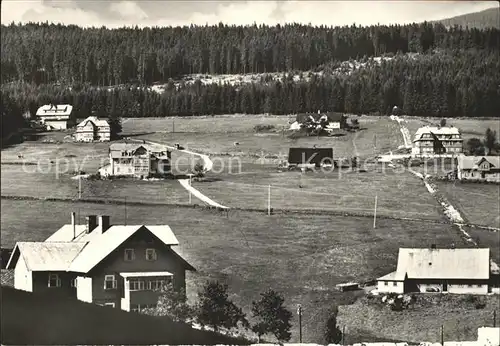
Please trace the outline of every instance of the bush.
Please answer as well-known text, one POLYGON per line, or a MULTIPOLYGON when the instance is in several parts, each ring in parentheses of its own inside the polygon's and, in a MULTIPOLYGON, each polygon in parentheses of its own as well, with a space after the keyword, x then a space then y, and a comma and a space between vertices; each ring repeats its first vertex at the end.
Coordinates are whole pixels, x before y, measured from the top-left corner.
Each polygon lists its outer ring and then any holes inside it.
POLYGON ((263 124, 259 124, 254 126, 254 131, 257 132, 265 132, 275 130, 275 126, 273 125, 263 124))

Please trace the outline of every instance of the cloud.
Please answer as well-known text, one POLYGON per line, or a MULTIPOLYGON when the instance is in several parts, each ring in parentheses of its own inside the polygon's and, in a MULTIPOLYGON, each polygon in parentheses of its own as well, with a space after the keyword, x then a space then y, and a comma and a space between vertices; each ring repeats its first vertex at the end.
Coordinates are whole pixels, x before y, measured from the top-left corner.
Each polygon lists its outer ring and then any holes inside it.
POLYGON ((45 22, 45 21, 64 24, 71 24, 83 26, 98 26, 103 24, 101 19, 95 14, 78 8, 76 2, 67 0, 62 0, 55 3, 46 3, 41 0, 33 0, 29 1, 19 0, 3 0, 1 3, 1 24, 9 24, 12 22, 45 22))
POLYGON ((2 0, 1 22, 4 24, 12 22, 43 21, 84 26, 107 26, 111 28, 125 26, 172 26, 196 24, 201 25, 223 23, 244 25, 256 23, 273 24, 291 22, 318 25, 365 25, 419 22, 426 20, 434 20, 482 10, 493 6, 492 2, 450 1, 446 2, 432 1, 423 2, 417 1, 308 1, 229 1, 211 2, 212 6, 208 6, 206 1, 193 1, 183 3, 180 10, 180 4, 173 1, 109 1, 108 7, 86 0, 2 0), (86 7, 85 11, 80 7, 86 7))
POLYGON ((114 13, 119 14, 121 18, 127 20, 127 21, 132 20, 144 20, 148 18, 148 16, 136 2, 130 1, 121 1, 116 3, 111 3, 109 6, 109 10, 114 13))

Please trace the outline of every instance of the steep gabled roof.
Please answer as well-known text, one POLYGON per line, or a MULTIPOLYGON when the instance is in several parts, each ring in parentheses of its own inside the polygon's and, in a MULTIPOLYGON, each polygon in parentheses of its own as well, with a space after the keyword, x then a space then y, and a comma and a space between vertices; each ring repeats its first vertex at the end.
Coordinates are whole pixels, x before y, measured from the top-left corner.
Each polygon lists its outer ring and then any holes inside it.
POLYGON ((328 120, 328 122, 342 122, 346 117, 343 113, 333 112, 329 112, 325 113, 301 113, 297 114, 296 119, 297 122, 302 123, 306 122, 306 121, 309 117, 313 117, 314 121, 318 122, 322 116, 326 116, 328 120))
POLYGON ((15 247, 8 264, 6 268, 13 269, 20 255, 23 258, 27 267, 31 271, 67 271, 72 262, 81 252, 85 247, 87 243, 79 242, 18 242, 15 247))
POLYGON ((77 127, 82 127, 86 126, 87 122, 92 122, 95 126, 100 127, 109 127, 109 123, 104 119, 99 119, 98 117, 92 116, 90 116, 88 117, 77 125, 77 127))
POLYGON ((418 249, 414 248, 400 248, 399 251, 397 268, 396 272, 401 273, 406 273, 409 279, 489 279, 490 269, 490 248, 435 249, 423 248, 418 249))
POLYGON ((489 162, 494 168, 500 168, 500 156, 468 156, 462 155, 457 158, 458 160, 458 166, 460 169, 464 169, 468 170, 473 169, 478 169, 479 165, 485 160, 489 162))
POLYGON ((420 140, 423 134, 430 134, 432 133, 439 136, 442 135, 460 135, 460 131, 455 127, 439 127, 423 126, 416 131, 414 138, 414 142, 420 140))
POLYGON ((37 116, 50 117, 48 116, 61 117, 59 116, 67 117, 71 114, 73 107, 73 106, 68 104, 56 105, 52 105, 48 104, 50 105, 44 105, 39 108, 36 113, 37 116))
POLYGON ((123 226, 117 225, 110 227, 105 233, 100 233, 92 239, 81 253, 73 261, 67 270, 82 273, 87 273, 108 256, 113 251, 121 245, 134 234, 138 231, 142 229, 148 230, 161 241, 166 245, 173 246, 180 244, 168 225, 159 225, 151 226, 137 225, 123 226))

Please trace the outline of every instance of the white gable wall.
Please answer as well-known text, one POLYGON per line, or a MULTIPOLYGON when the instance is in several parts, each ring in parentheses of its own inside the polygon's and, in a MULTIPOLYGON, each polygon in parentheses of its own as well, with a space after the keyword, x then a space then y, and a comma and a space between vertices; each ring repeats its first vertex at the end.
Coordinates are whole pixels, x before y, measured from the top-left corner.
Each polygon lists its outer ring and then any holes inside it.
POLYGON ((28 269, 23 257, 20 255, 15 267, 14 272, 14 287, 17 289, 26 291, 31 292, 33 291, 32 272, 28 269))

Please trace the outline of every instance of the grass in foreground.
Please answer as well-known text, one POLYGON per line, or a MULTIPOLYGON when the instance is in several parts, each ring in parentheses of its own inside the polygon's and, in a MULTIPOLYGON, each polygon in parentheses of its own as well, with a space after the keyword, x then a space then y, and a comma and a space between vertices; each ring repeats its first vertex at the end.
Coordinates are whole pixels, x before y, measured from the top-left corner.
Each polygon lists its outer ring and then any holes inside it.
MULTIPOLYGON (((125 215, 128 224, 169 224, 180 241, 180 253, 199 270, 188 278, 188 292, 192 300, 197 289, 206 279, 215 278, 227 283, 233 293, 231 297, 249 313, 251 301, 258 298, 259 293, 268 288, 272 288, 283 293, 289 308, 294 312, 298 303, 304 305, 303 334, 305 342, 321 342, 324 324, 333 305, 353 302, 357 293, 339 293, 334 288, 336 284, 349 281, 364 281, 378 277, 394 270, 399 246, 424 247, 434 243, 442 247, 461 243, 458 233, 452 226, 440 224, 381 219, 373 230, 371 218, 323 216, 275 215, 271 217, 258 213, 231 211, 228 218, 223 214, 188 208, 128 206, 126 212, 123 207, 77 203, 2 200, 2 246, 13 246, 16 241, 43 241, 63 224, 71 222, 69 212, 76 211, 82 220, 87 214, 106 214, 111 216, 111 223, 124 223, 125 215)), ((293 340, 298 341, 298 322, 293 320, 293 340)))
POLYGON ((352 305, 340 307, 338 321, 341 325, 346 326, 346 332, 349 336, 348 342, 362 342, 366 334, 392 339, 400 339, 410 342, 441 342, 441 325, 443 325, 444 341, 472 341, 477 340, 477 328, 485 326, 493 326, 493 311, 499 309, 498 297, 492 296, 484 296, 477 299, 486 302, 486 307, 478 310, 468 295, 452 295, 428 294, 426 295, 417 295, 417 303, 406 310, 400 312, 394 311, 380 302, 381 296, 370 299, 364 297, 358 300, 352 305))

